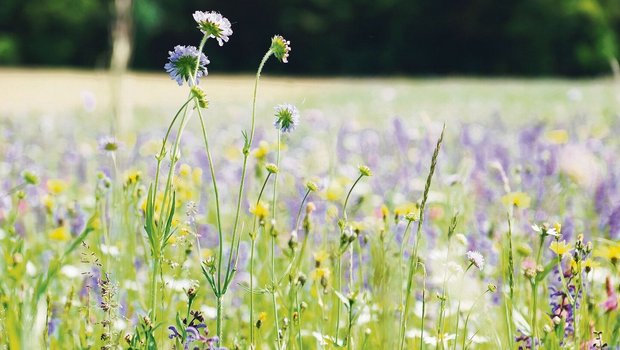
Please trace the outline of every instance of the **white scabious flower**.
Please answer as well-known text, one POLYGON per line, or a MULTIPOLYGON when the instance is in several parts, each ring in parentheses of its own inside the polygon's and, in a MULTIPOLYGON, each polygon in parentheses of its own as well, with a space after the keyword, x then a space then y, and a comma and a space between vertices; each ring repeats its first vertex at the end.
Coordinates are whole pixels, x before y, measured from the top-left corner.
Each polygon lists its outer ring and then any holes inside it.
POLYGON ((228 42, 229 38, 232 34, 231 24, 229 20, 221 15, 221 14, 214 11, 197 11, 192 15, 197 24, 199 29, 206 35, 211 38, 215 38, 218 42, 220 46, 223 46, 224 42, 228 42))
POLYGON ((475 251, 468 251, 466 254, 467 258, 471 264, 472 264, 478 268, 478 269, 483 270, 484 264, 484 257, 479 252, 475 251))
POLYGON ((275 107, 275 118, 274 125, 276 129, 280 129, 283 133, 288 133, 295 129, 299 122, 299 112, 296 107, 290 104, 283 104, 275 107))

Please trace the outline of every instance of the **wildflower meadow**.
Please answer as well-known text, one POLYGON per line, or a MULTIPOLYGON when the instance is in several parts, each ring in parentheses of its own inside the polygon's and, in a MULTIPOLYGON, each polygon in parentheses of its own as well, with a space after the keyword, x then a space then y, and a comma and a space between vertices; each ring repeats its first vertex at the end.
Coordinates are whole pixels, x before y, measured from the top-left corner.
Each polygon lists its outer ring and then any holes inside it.
MULTIPOLYGON (((307 102, 303 90, 292 99, 265 106, 269 91, 261 90, 261 79, 276 65, 284 70, 295 63, 295 42, 287 41, 285 32, 264 39, 264 51, 255 53, 257 69, 249 95, 234 94, 235 103, 210 98, 231 86, 208 85, 211 60, 208 55, 235 40, 234 25, 219 12, 196 11, 186 19, 195 23, 198 42, 182 42, 168 50, 164 70, 184 98, 169 97, 176 110, 165 118, 143 118, 131 132, 115 132, 100 120, 84 121, 86 114, 67 122, 32 123, 32 119, 0 116, 0 349, 509 349, 620 349, 620 157, 618 100, 598 112, 584 112, 579 107, 585 98, 577 88, 562 97, 573 110, 549 109, 550 117, 518 120, 522 112, 497 110, 485 123, 431 115, 412 117, 394 115, 387 106, 394 90, 380 94, 372 118, 363 120, 365 101, 351 99, 348 113, 322 112, 320 99, 307 102), (515 113, 514 122, 501 121, 500 113, 515 113)), ((403 104, 413 110, 415 96, 406 96, 403 104)), ((437 104, 450 104, 448 97, 437 104)))

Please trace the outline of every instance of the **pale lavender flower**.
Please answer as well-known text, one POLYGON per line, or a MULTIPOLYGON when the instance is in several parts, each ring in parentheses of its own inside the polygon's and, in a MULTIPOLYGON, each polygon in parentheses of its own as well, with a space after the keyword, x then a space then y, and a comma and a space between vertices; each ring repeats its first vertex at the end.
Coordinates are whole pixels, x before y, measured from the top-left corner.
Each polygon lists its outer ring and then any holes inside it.
POLYGON ((290 104, 283 104, 275 107, 275 117, 274 126, 278 129, 280 129, 283 133, 287 133, 295 129, 299 122, 299 113, 296 107, 290 104))
POLYGON ((165 64, 164 68, 169 74, 171 78, 177 82, 180 87, 184 81, 188 81, 190 85, 197 85, 200 78, 207 75, 208 73, 206 65, 210 63, 207 57, 202 52, 198 52, 197 48, 193 46, 186 46, 176 45, 173 51, 169 51, 169 62, 165 64), (193 77, 197 63, 198 65, 198 69, 195 77, 193 77), (191 77, 195 79, 195 83, 190 81, 191 77))
POLYGON ((105 152, 115 152, 120 147, 120 143, 112 136, 104 136, 99 138, 98 142, 99 150, 105 152))
POLYGON ((484 257, 479 252, 475 251, 469 251, 465 254, 470 263, 477 267, 479 270, 483 270, 484 264, 484 257))
POLYGON ((199 28, 207 37, 216 39, 221 47, 223 43, 228 41, 233 32, 231 28, 231 24, 229 20, 218 13, 214 11, 209 12, 197 11, 192 16, 197 23, 199 28))

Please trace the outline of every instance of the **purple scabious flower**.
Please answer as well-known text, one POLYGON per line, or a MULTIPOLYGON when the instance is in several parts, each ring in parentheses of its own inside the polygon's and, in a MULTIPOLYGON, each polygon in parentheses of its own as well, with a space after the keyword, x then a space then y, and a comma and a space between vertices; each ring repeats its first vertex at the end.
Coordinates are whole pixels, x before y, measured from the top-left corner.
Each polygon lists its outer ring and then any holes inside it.
POLYGON ((278 129, 284 133, 288 133, 295 129, 295 128, 299 123, 299 113, 296 107, 290 104, 283 104, 275 107, 275 117, 274 126, 278 129))
POLYGON ((202 33, 204 34, 209 38, 214 38, 219 42, 219 46, 223 46, 224 42, 228 42, 229 38, 232 34, 231 24, 229 20, 218 13, 214 11, 209 12, 197 11, 192 15, 202 33))
POLYGON ((208 73, 206 65, 210 63, 207 57, 202 52, 198 52, 197 48, 193 46, 186 46, 176 45, 173 51, 169 51, 169 62, 165 64, 164 68, 169 74, 171 78, 177 82, 180 87, 185 80, 191 85, 197 85, 199 82, 199 78, 207 75, 208 73), (193 77, 197 65, 198 63, 198 69, 195 77, 193 77), (195 83, 189 80, 195 78, 195 83))

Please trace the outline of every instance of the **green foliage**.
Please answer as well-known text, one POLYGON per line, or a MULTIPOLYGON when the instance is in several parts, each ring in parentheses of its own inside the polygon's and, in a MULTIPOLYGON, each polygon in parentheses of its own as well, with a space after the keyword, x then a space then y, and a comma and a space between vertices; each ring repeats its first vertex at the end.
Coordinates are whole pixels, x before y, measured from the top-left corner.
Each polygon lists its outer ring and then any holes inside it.
MULTIPOLYGON (((215 59, 213 68, 227 71, 253 71, 252 53, 260 50, 274 32, 281 32, 296 45, 295 65, 292 72, 299 74, 471 74, 584 75, 606 73, 609 69, 609 58, 619 57, 620 3, 615 0, 552 0, 494 1, 490 0, 460 1, 383 0, 379 1, 358 0, 338 1, 334 0, 245 2, 216 3, 211 1, 133 0, 134 50, 132 68, 161 70, 166 57, 165 53, 172 45, 196 39, 195 24, 190 15, 191 11, 217 8, 232 20, 237 39, 224 49, 207 53, 215 59)), ((86 67, 101 67, 107 65, 111 46, 109 33, 113 17, 113 3, 101 0, 57 1, 31 0, 5 0, 0 11, 0 64, 68 65, 86 67)))

